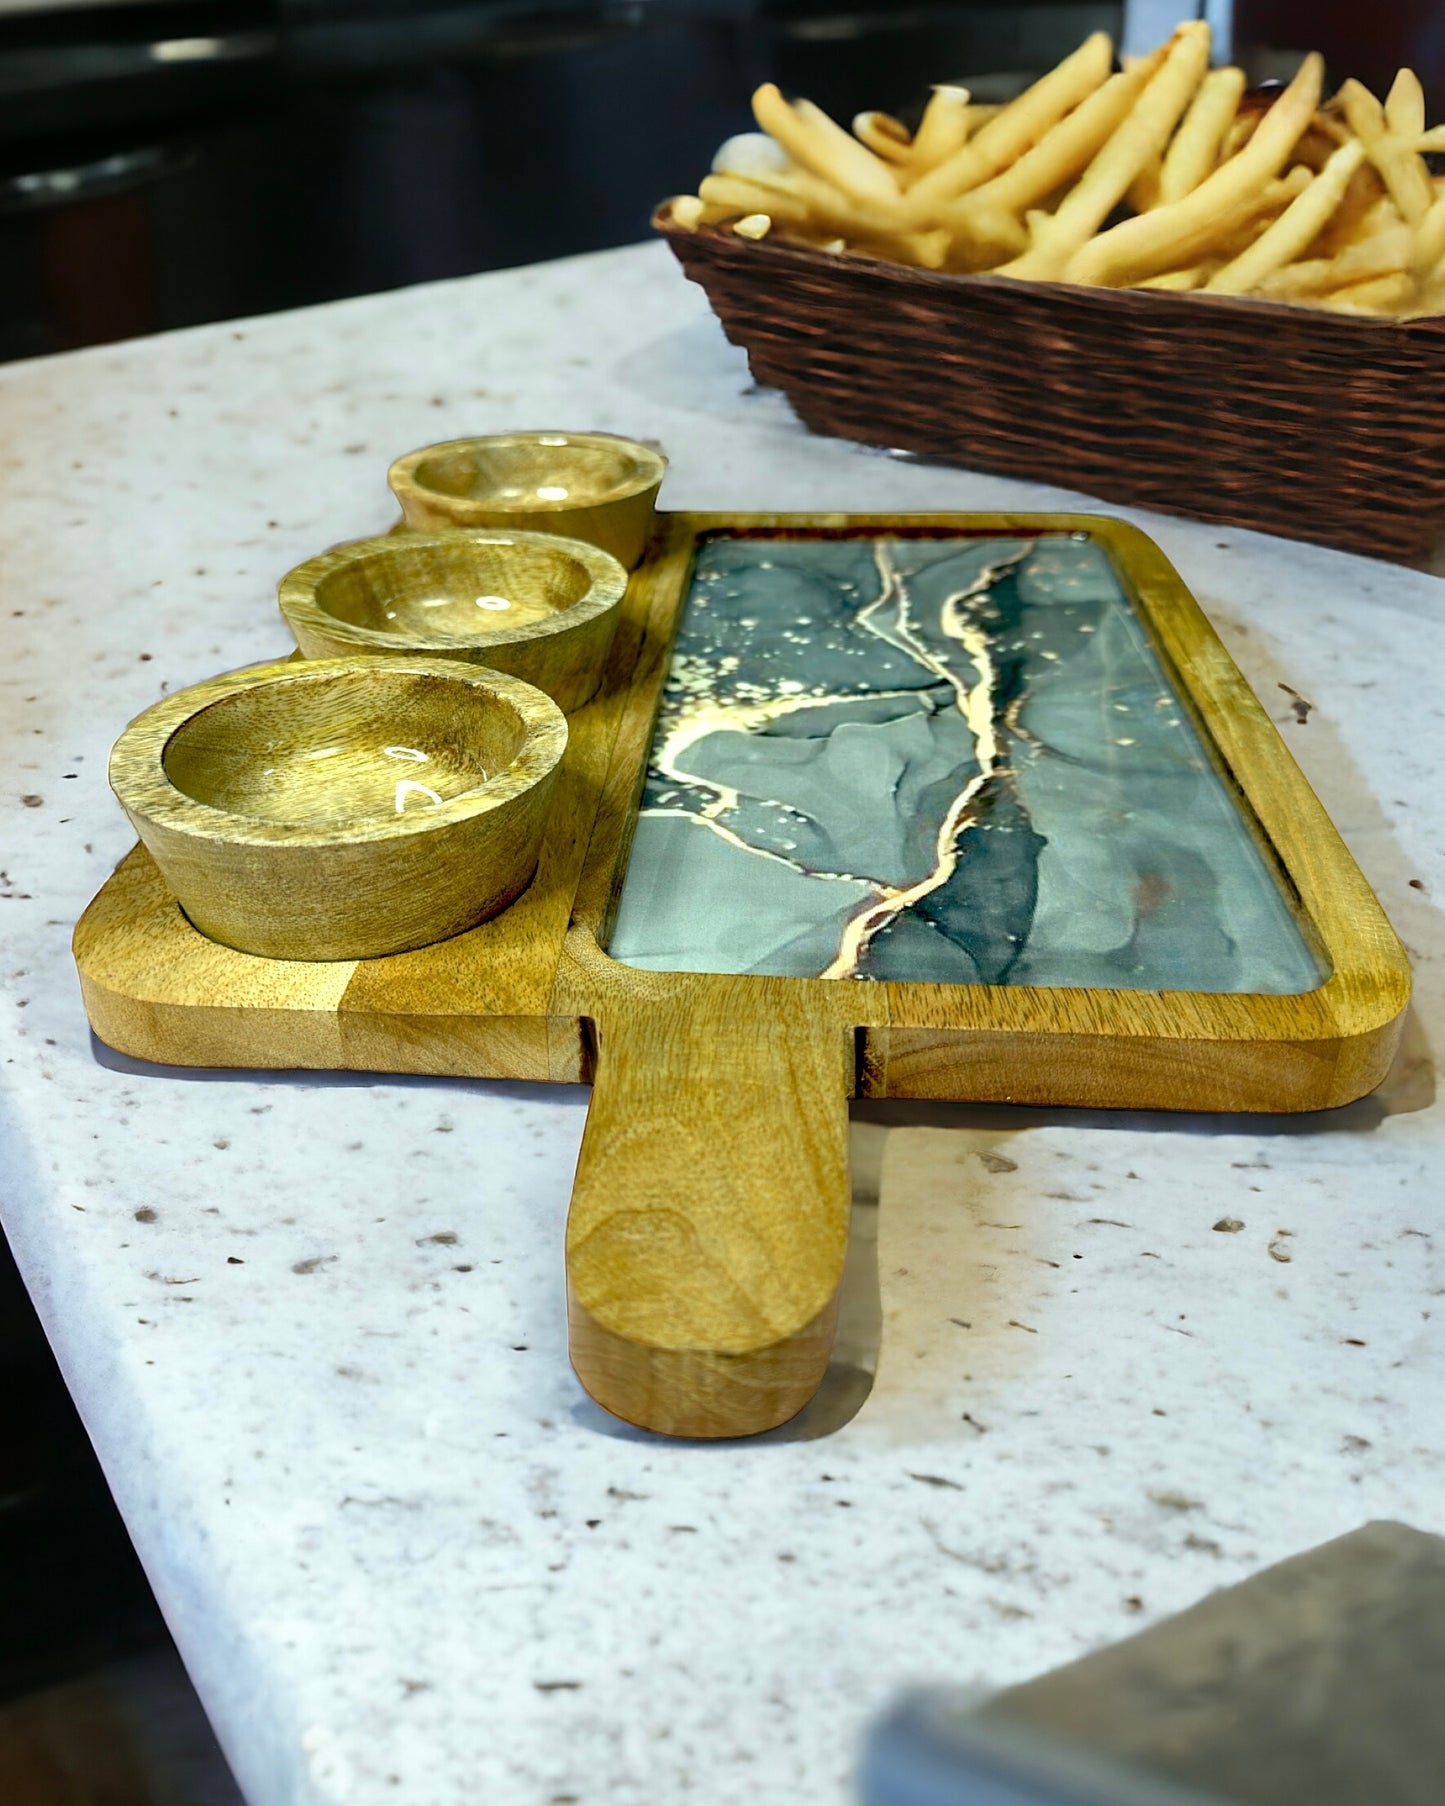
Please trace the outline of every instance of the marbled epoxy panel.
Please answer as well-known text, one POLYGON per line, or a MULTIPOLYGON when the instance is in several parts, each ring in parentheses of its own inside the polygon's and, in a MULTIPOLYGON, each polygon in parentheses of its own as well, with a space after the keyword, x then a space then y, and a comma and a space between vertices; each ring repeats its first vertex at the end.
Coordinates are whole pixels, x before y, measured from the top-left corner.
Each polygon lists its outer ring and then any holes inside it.
POLYGON ((669 678, 610 952, 624 962, 653 969, 953 982, 1291 993, 1312 989, 1322 978, 1270 872, 1171 687, 1103 549, 1086 537, 803 540, 715 536, 701 543, 669 678))

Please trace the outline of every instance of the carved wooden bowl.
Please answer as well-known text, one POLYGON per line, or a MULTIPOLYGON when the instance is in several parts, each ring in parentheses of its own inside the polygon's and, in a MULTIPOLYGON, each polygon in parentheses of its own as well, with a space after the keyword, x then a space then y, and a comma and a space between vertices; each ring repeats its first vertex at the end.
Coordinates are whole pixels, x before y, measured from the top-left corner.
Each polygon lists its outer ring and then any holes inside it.
POLYGON ((588 701, 600 682, 627 583, 627 574, 613 556, 581 541, 523 532, 481 530, 392 536, 346 544, 310 560, 288 573, 279 586, 279 606, 305 658, 326 658, 357 653, 409 657, 424 654, 459 658, 519 677, 549 694, 566 713, 588 701))
POLYGON ((454 935, 500 912, 528 885, 536 866, 549 798, 567 740, 566 720, 548 697, 513 677, 443 659, 352 657, 320 661, 278 661, 217 677, 158 702, 130 723, 112 750, 109 781, 137 832, 192 923, 209 938, 245 952, 293 961, 357 959, 404 951, 454 935))
POLYGON ((459 527, 506 527, 571 536, 603 548, 631 569, 638 562, 652 530, 656 498, 666 469, 667 458, 648 445, 603 433, 526 432, 457 440, 414 451, 393 463, 387 477, 409 528, 430 532, 459 527))

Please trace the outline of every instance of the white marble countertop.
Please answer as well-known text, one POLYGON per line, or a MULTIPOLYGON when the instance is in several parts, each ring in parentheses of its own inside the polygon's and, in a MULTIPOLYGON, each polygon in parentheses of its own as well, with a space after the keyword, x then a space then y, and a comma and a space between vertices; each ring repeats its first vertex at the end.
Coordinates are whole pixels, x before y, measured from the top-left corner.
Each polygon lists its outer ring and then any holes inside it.
POLYGON ((157 693, 287 648, 272 591, 289 564, 391 520, 385 464, 414 444, 523 424, 610 428, 662 440, 674 461, 664 501, 700 509, 1074 507, 1062 492, 896 460, 805 436, 778 397, 756 394, 695 290, 657 245, 0 369, 3 1045, 0 1139, 5 1227, 184 1656, 252 1806, 722 1806, 844 1801, 860 1726, 908 1680, 1006 1684, 1113 1639, 1269 1562, 1382 1515, 1445 1531, 1445 1122, 1435 1106, 1429 1041, 1442 1031, 1445 587, 1438 578, 1248 534, 1140 515, 1204 602, 1337 819, 1415 957, 1418 1014, 1384 1093, 1329 1117, 1269 1120, 873 1106, 855 1127, 860 1252, 830 1396, 795 1425, 750 1445, 669 1446, 603 1418, 566 1366, 560 1238, 586 1095, 517 1084, 267 1077, 141 1069, 91 1044, 68 951, 71 923, 132 839, 103 779, 109 742, 157 693), (862 1410, 837 1428, 876 1343, 881 1290, 882 1364, 862 1410), (1281 680, 1316 705, 1297 726, 1281 680), (865 1245, 877 1223, 879 1292, 865 1245))

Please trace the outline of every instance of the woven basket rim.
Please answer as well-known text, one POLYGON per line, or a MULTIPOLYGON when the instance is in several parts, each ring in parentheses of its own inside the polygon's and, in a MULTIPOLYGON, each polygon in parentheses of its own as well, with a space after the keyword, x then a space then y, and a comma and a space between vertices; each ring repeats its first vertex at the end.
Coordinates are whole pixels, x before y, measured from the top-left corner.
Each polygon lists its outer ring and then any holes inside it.
POLYGON ((1307 330, 1313 328, 1347 337, 1359 332, 1435 337, 1445 331, 1445 314, 1397 318, 1342 314, 1265 297, 1213 295, 1203 293, 1026 280, 985 272, 974 273, 935 271, 854 254, 828 252, 785 239, 742 240, 722 223, 685 229, 670 218, 671 200, 661 202, 652 215, 652 228, 673 244, 698 242, 742 260, 762 259, 849 274, 863 274, 898 285, 956 292, 965 288, 991 290, 1005 297, 1042 296, 1076 305, 1089 304, 1122 313, 1156 310, 1160 305, 1208 310, 1242 319, 1287 318, 1307 330))

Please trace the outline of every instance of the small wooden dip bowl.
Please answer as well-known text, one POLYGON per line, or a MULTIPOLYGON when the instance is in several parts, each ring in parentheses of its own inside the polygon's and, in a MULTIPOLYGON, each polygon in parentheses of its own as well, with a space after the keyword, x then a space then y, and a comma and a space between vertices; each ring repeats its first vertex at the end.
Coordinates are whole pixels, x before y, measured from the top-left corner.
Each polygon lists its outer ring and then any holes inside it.
POLYGON ((549 698, 515 678, 445 659, 352 657, 313 662, 285 660, 223 675, 163 699, 133 720, 112 751, 109 782, 193 926, 212 939, 248 953, 279 959, 342 960, 397 953, 454 935, 500 912, 528 885, 535 869, 551 790, 567 740, 566 720, 549 698))
POLYGON ((588 543, 533 533, 478 531, 400 535, 351 543, 314 558, 288 573, 279 586, 279 606, 305 658, 326 658, 361 652, 412 657, 421 654, 459 658, 519 677, 550 695, 566 713, 591 698, 600 682, 627 585, 627 574, 614 558, 588 543))
POLYGON ((603 548, 631 569, 638 563, 651 532, 657 494, 666 470, 667 458, 646 445, 604 433, 526 432, 458 440, 428 447, 403 456, 391 465, 387 478, 410 528, 428 532, 460 527, 506 527, 567 535, 603 548))

